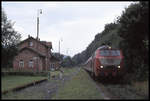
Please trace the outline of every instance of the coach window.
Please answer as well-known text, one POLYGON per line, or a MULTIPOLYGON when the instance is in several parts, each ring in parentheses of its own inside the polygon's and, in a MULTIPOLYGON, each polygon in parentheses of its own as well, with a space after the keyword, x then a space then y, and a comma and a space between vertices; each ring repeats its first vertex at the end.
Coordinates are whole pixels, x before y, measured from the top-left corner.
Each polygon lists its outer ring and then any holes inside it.
POLYGON ((25 61, 21 60, 19 62, 19 67, 23 68, 24 66, 24 62, 25 61))

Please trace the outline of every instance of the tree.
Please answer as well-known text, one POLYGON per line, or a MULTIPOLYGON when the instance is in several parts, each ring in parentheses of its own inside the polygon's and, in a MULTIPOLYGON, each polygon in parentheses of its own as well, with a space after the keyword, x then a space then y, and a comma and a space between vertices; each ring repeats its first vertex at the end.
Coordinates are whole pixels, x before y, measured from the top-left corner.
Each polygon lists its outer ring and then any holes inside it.
POLYGON ((14 57, 17 53, 17 45, 20 41, 21 37, 21 33, 20 35, 17 31, 16 32, 13 28, 14 23, 11 22, 11 20, 8 20, 7 16, 3 9, 2 10, 2 15, 1 19, 2 19, 1 25, 2 23, 1 28, 1 34, 2 38, 1 42, 2 50, 1 52, 2 56, 2 62, 1 67, 12 67, 12 61, 14 57))
POLYGON ((129 72, 135 72, 137 76, 138 74, 140 78, 141 77, 145 74, 148 69, 148 52, 147 44, 148 40, 149 26, 148 21, 149 23, 149 6, 148 2, 140 2, 138 3, 132 4, 127 8, 125 8, 125 12, 124 10, 121 16, 118 20, 118 22, 119 26, 120 26, 118 31, 119 35, 119 36, 123 38, 123 40, 120 44, 120 49, 121 47, 125 56, 126 66, 127 67, 128 67, 129 72), (147 69, 145 69, 146 67, 147 69), (144 70, 146 71, 143 71, 144 70))
POLYGON ((63 67, 70 67, 74 65, 74 63, 71 58, 72 57, 68 56, 64 58, 61 64, 63 67))
POLYGON ((103 33, 107 34, 108 33, 117 27, 117 24, 115 23, 108 23, 110 24, 105 24, 104 30, 103 33))

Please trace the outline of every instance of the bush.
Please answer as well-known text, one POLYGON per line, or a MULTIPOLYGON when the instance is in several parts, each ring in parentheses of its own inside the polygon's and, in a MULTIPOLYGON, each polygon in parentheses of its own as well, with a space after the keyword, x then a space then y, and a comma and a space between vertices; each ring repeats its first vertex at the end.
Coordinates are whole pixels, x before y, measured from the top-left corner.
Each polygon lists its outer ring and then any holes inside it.
POLYGON ((8 72, 9 71, 5 72, 1 72, 2 74, 1 73, 2 76, 13 75, 20 75, 33 76, 47 76, 48 74, 48 72, 28 72, 30 71, 26 72, 28 71, 22 72, 14 71, 8 72))

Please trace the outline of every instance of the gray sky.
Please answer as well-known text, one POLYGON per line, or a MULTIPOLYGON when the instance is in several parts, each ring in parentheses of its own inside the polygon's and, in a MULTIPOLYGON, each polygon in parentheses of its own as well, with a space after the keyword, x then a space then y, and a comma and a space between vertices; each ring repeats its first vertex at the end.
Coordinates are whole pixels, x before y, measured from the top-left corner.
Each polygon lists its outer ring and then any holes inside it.
POLYGON ((23 40, 27 38, 29 34, 33 37, 35 38, 37 35, 37 9, 42 9, 43 13, 41 14, 40 15, 40 30, 39 34, 40 40, 51 41, 53 46, 53 48, 52 52, 58 52, 59 39, 60 40, 62 39, 60 48, 60 52, 66 55, 74 56, 76 54, 86 49, 86 48, 91 42, 96 34, 103 31, 105 24, 111 23, 115 20, 117 16, 120 16, 125 7, 127 7, 133 2, 2 2, 2 7, 6 13, 8 18, 9 19, 13 21, 11 22, 15 22, 14 29, 23 35, 21 40, 23 40))

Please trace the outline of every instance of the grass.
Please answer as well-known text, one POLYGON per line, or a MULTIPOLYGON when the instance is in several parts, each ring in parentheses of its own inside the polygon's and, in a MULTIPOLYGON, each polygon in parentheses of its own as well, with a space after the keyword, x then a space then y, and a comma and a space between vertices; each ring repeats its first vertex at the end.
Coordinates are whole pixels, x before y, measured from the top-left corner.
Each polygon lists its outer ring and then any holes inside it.
POLYGON ((58 76, 60 73, 60 71, 50 71, 50 75, 53 76, 58 76))
POLYGON ((14 71, 13 68, 1 68, 1 71, 4 72, 14 71))
MULTIPOLYGON (((28 89, 23 90, 18 92, 8 92, 7 94, 3 94, 2 97, 2 99, 28 99, 26 100, 31 99, 45 99, 45 93, 46 93, 45 91, 48 91, 46 90, 52 88, 50 87, 55 88, 51 86, 49 87, 44 91, 45 88, 43 85, 43 88, 41 88, 42 86, 38 88, 35 87, 37 86, 34 87, 32 89, 32 87, 28 89)), ((78 69, 76 68, 60 68, 63 69, 64 73, 68 75, 75 71, 76 70, 78 69)), ((58 79, 51 79, 47 82, 55 84, 60 87, 61 86, 61 82, 63 82, 58 79)), ((52 77, 54 74, 55 76, 59 75, 60 71, 50 71, 52 77)), ((7 79, 8 81, 8 78, 4 78, 7 79)), ((56 93, 52 94, 55 95, 55 94, 56 93)), ((10 77, 9 79, 11 79, 10 77)))
MULTIPOLYGON (((62 73, 62 77, 65 76, 69 76, 76 72, 78 68, 75 67, 71 68, 62 68, 64 67, 60 68, 62 70, 60 71, 58 70, 54 71, 50 71, 50 78, 56 78, 54 77, 59 78, 61 75, 62 73), (61 72, 62 71, 64 72, 61 72)), ((52 80, 54 79, 49 79, 52 80)))
POLYGON ((147 81, 141 82, 136 82, 131 85, 136 89, 137 93, 138 92, 142 94, 143 95, 144 95, 148 96, 149 94, 149 84, 148 79, 147 81))
POLYGON ((45 77, 31 76, 3 76, 2 78, 1 76, 2 82, 2 86, 1 84, 2 88, 2 92, 6 90, 9 90, 16 87, 30 83, 34 81, 41 80, 45 78, 45 77))
POLYGON ((63 75, 66 75, 67 76, 76 71, 78 67, 74 67, 70 68, 69 67, 67 68, 59 68, 63 71, 63 75))
MULTIPOLYGON (((81 69, 77 75, 73 77, 70 81, 66 82, 64 86, 60 88, 57 94, 55 95, 54 96, 52 99, 104 99, 97 88, 96 88, 94 83, 91 80, 88 74, 82 69, 81 69)), ((66 71, 66 74, 68 71, 70 70, 66 71)), ((70 71, 72 71, 71 69, 70 71)))
POLYGON ((6 100, 6 99, 10 100, 8 99, 13 100, 26 100, 35 99, 33 100, 38 99, 43 99, 44 94, 42 92, 32 93, 25 91, 27 92, 20 92, 22 93, 14 92, 16 93, 12 92, 8 92, 7 94, 3 95, 2 94, 2 99, 6 100))
POLYGON ((1 68, 2 72, 34 72, 34 70, 30 70, 26 69, 22 68, 24 69, 18 69, 14 70, 14 68, 2 68, 2 70, 1 68))

